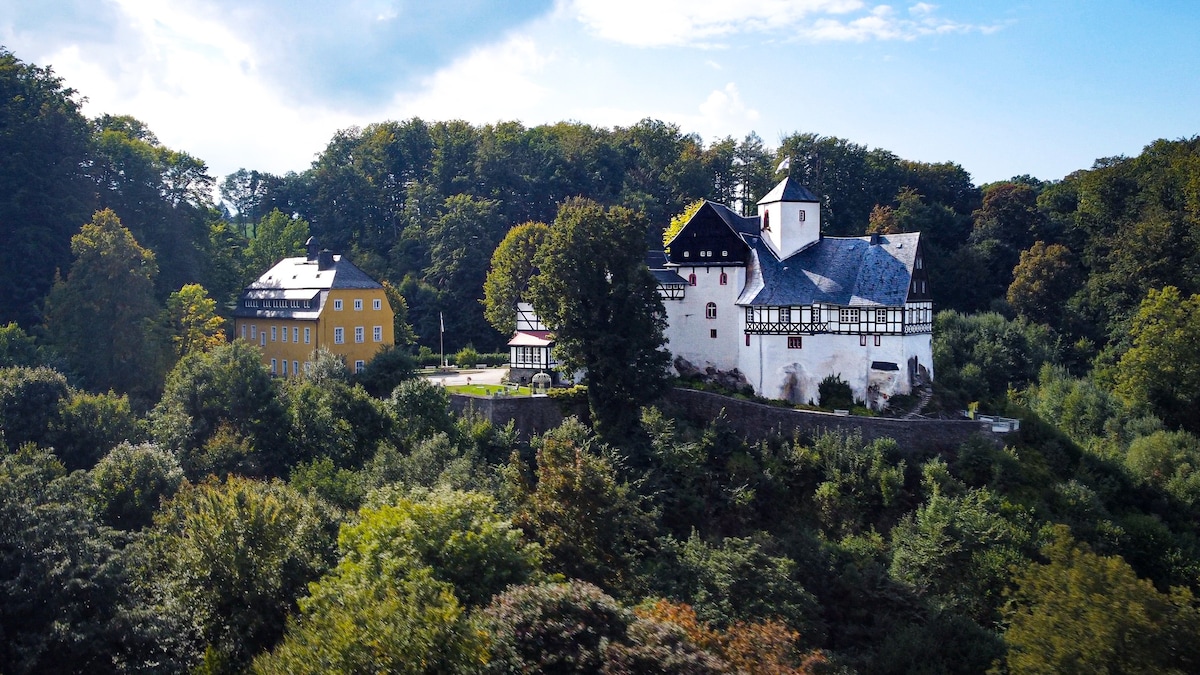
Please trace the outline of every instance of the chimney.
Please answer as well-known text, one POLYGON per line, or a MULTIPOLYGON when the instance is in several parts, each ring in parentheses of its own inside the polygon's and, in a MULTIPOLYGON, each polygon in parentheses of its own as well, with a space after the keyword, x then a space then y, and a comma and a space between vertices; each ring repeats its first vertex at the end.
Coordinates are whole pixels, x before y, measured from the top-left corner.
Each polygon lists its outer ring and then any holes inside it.
POLYGON ((311 262, 317 259, 320 246, 318 239, 314 236, 310 236, 305 244, 307 252, 307 260, 311 262))
POLYGON ((332 251, 326 249, 321 251, 317 254, 318 270, 323 271, 331 269, 334 267, 334 255, 332 251))
POLYGON ((870 235, 870 245, 875 246, 880 244, 880 234, 877 232, 872 232, 870 235))

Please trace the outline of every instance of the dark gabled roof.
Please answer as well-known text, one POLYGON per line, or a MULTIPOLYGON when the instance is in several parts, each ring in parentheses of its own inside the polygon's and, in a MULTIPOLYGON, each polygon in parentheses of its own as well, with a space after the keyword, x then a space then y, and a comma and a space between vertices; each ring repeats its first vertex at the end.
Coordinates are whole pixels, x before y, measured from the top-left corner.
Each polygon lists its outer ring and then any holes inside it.
POLYGON ((283 259, 247 287, 246 290, 281 289, 376 289, 383 287, 343 256, 335 254, 333 268, 321 270, 316 260, 310 260, 305 257, 293 257, 283 259))
POLYGON ((651 250, 646 253, 645 259, 646 265, 658 284, 663 286, 678 285, 686 285, 688 282, 672 269, 667 268, 668 261, 665 252, 661 250, 651 250))
POLYGON ((757 203, 762 204, 777 202, 815 202, 819 201, 813 193, 789 176, 778 184, 757 203))
POLYGON ((825 238, 783 261, 778 260, 760 239, 751 244, 752 260, 748 268, 748 282, 737 302, 741 305, 766 306, 792 306, 819 303, 847 306, 901 306, 906 302, 920 239, 920 233, 879 235, 877 244, 871 244, 871 236, 852 238, 825 238))

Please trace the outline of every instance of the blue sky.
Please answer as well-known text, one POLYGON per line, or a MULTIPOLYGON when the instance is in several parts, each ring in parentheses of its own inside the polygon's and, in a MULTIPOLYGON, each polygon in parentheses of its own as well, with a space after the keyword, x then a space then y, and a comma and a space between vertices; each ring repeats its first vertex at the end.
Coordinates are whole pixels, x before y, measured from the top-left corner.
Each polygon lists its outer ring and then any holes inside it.
POLYGON ((1053 180, 1109 155, 1135 155, 1152 140, 1200 134, 1200 3, 1095 1, 883 3, 860 0, 550 0, 500 3, 477 0, 0 0, 0 42, 24 61, 50 66, 86 99, 86 114, 131 114, 147 123, 164 144, 204 159, 218 178, 241 167, 280 173, 305 170, 338 129, 389 119, 464 119, 477 124, 516 119, 530 126, 564 120, 623 127, 648 116, 675 123, 709 141, 756 131, 771 148, 794 131, 837 136, 919 161, 957 161, 980 183, 1026 174, 1053 180))

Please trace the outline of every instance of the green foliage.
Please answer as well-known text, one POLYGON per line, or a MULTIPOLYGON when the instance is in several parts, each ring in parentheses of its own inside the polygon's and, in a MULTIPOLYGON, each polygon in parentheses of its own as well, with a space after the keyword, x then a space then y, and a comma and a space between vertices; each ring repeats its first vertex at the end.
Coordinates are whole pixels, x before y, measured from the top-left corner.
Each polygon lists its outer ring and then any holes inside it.
POLYGON ((530 538, 542 544, 548 556, 546 565, 549 570, 612 588, 627 582, 631 567, 654 533, 654 515, 646 510, 628 484, 619 482, 613 464, 601 454, 594 439, 577 419, 571 418, 541 438, 537 447, 535 475, 527 477, 524 462, 515 455, 508 468, 509 485, 516 508, 516 522, 530 538))
POLYGON ((282 442, 287 427, 285 413, 273 381, 262 363, 257 347, 239 340, 207 352, 193 352, 182 359, 168 377, 163 397, 150 416, 152 435, 163 447, 175 453, 190 476, 203 476, 210 472, 222 472, 236 469, 250 475, 281 470, 284 464, 282 442))
POLYGON ((1026 250, 1020 252, 1019 261, 1012 272, 1013 279, 1006 293, 1006 300, 1020 316, 1032 321, 1040 321, 1063 328, 1066 324, 1062 315, 1067 301, 1079 286, 1079 274, 1070 251, 1061 244, 1048 244, 1039 240, 1026 250))
POLYGON ((849 384, 841 379, 840 374, 831 374, 824 377, 818 386, 819 404, 824 408, 849 410, 854 404, 853 395, 849 384))
POLYGON ((529 282, 535 272, 534 259, 550 228, 543 223, 529 222, 513 227, 493 252, 488 273, 484 283, 484 298, 485 318, 500 334, 509 335, 516 329, 516 303, 525 299, 529 282))
POLYGON ((384 289, 389 305, 393 312, 394 343, 396 347, 408 347, 416 342, 417 337, 408 321, 409 310, 407 301, 397 286, 383 279, 381 283, 384 289))
POLYGON ((819 482, 812 497, 817 518, 825 531, 836 536, 860 533, 868 526, 868 518, 886 519, 889 514, 895 514, 904 497, 906 462, 898 458, 897 445, 892 439, 880 439, 867 444, 858 433, 846 434, 831 432, 819 436, 810 448, 802 448, 800 461, 818 469, 824 480, 819 482))
POLYGON ((45 443, 51 425, 56 424, 62 400, 69 398, 69 391, 65 378, 59 373, 47 368, 25 368, 16 367, 0 369, 0 430, 10 452, 27 443, 45 443))
POLYGON ((260 219, 255 227, 255 232, 246 250, 247 266, 252 278, 256 278, 283 258, 303 254, 305 242, 309 237, 309 223, 303 219, 291 217, 275 209, 260 219))
POLYGON ((1193 672, 1200 666, 1200 655, 1194 638, 1200 628, 1200 614, 1190 591, 1176 587, 1169 594, 1159 593, 1149 581, 1139 579, 1125 561, 1118 557, 1099 556, 1072 540, 1063 525, 1053 529, 1053 540, 1042 550, 1049 564, 1030 564, 1017 574, 1004 637, 1009 648, 1007 664, 1010 673, 1193 672))
POLYGON ((94 519, 87 508, 86 485, 75 476, 68 476, 51 453, 28 446, 18 452, 0 457, 0 565, 0 634, 0 658, 6 671, 16 673, 61 672, 114 672, 160 668, 173 671, 181 666, 171 617, 144 606, 132 591, 126 562, 119 552, 120 539, 94 519))
POLYGON ((705 200, 701 199, 688 204, 683 211, 672 217, 670 222, 663 232, 662 237, 662 242, 664 247, 669 247, 670 242, 674 239, 687 223, 704 204, 705 200))
POLYGON ((965 408, 967 403, 975 401, 996 405, 1003 401, 1009 388, 1020 388, 1034 380, 1042 364, 1054 361, 1056 357, 1054 341, 1045 327, 1018 319, 1014 321, 994 313, 966 315, 944 310, 935 316, 933 330, 934 371, 937 375, 935 386, 951 404, 965 408))
POLYGON ((99 460, 89 473, 93 485, 92 492, 97 512, 104 523, 114 528, 124 530, 138 530, 150 524, 162 500, 172 497, 184 480, 182 469, 174 456, 151 444, 132 445, 126 442, 116 446, 99 460))
POLYGON ((188 284, 169 296, 164 318, 176 356, 181 357, 195 350, 207 351, 225 343, 224 322, 216 313, 216 302, 208 296, 207 290, 198 284, 188 284))
POLYGON ((394 390, 386 403, 396 423, 396 438, 404 444, 412 445, 439 432, 450 433, 454 427, 454 421, 449 410, 449 398, 444 389, 423 378, 407 380, 394 390))
POLYGON ((103 394, 93 394, 75 391, 68 397, 60 399, 57 414, 50 422, 47 440, 68 469, 90 468, 105 454, 124 441, 136 441, 141 436, 137 419, 131 410, 128 397, 110 392, 103 394))
POLYGON ((289 434, 287 446, 289 454, 288 463, 326 457, 340 467, 357 468, 374 455, 379 443, 389 437, 393 424, 386 405, 368 394, 363 387, 331 379, 320 383, 301 378, 288 381, 285 389, 289 434))
POLYGON ((456 600, 448 585, 432 578, 425 572, 385 583, 329 577, 312 586, 312 596, 301 600, 301 614, 290 622, 286 637, 272 652, 259 656, 252 664, 252 672, 266 674, 298 674, 387 672, 403 675, 421 675, 429 673, 473 673, 485 661, 485 637, 472 623, 456 600))
POLYGON ((154 253, 139 244, 112 210, 102 210, 70 240, 74 260, 66 279, 57 279, 46 300, 45 318, 48 334, 71 368, 94 390, 112 389, 145 397, 152 396, 159 389, 164 354, 162 341, 153 328, 159 310, 154 297, 154 283, 158 270, 154 253))
POLYGON ((564 203, 534 262, 540 272, 530 281, 530 298, 541 320, 555 331, 557 356, 564 372, 587 371, 588 395, 594 427, 606 439, 615 441, 627 438, 636 426, 638 405, 652 401, 665 389, 669 354, 663 350, 664 311, 654 281, 644 263, 644 227, 628 209, 616 207, 607 210, 590 200, 574 199, 564 203))
POLYGON ((1160 290, 1151 289, 1134 317, 1130 331, 1131 348, 1121 357, 1116 374, 1116 393, 1131 408, 1156 414, 1172 427, 1200 431, 1200 359, 1196 358, 1193 346, 1200 333, 1200 294, 1184 298, 1176 287, 1168 286, 1160 290))
POLYGON ((613 599, 591 583, 573 582, 514 587, 497 597, 483 614, 483 621, 492 638, 489 672, 590 673, 601 673, 606 660, 605 649, 608 644, 624 642, 632 615, 613 599))
POLYGON ((473 346, 468 344, 457 352, 454 357, 455 364, 460 368, 472 368, 479 363, 479 353, 475 350, 473 346))
POLYGON ((1193 508, 1200 504, 1200 439, 1188 432, 1158 431, 1150 435, 1137 438, 1130 443, 1125 465, 1137 479, 1169 494, 1185 506, 1193 508))
POLYGON ((0 368, 19 367, 33 368, 43 364, 43 356, 33 337, 29 335, 15 322, 11 322, 6 325, 0 327, 0 368))
POLYGON ((361 477, 358 473, 335 465, 328 456, 305 463, 300 463, 293 467, 288 482, 292 488, 304 494, 318 497, 338 507, 348 510, 357 510, 366 494, 361 477))
POLYGON ((387 396, 403 382, 415 376, 416 364, 415 358, 404 349, 389 345, 375 353, 362 371, 353 375, 353 381, 361 385, 373 397, 382 398, 387 396))
POLYGON ((285 620, 304 588, 330 566, 333 550, 333 523, 317 504, 278 481, 262 482, 232 477, 225 482, 211 481, 183 487, 160 511, 141 551, 144 568, 142 583, 150 587, 165 607, 181 613, 193 633, 197 649, 204 645, 212 647, 235 668, 247 664, 254 655, 274 645, 284 633, 285 620))
POLYGON ((818 642, 824 631, 820 618, 818 600, 799 582, 796 562, 786 557, 770 554, 778 546, 762 533, 746 538, 726 538, 717 544, 707 543, 694 531, 687 540, 681 542, 671 538, 660 540, 661 553, 653 563, 652 583, 656 593, 681 600, 693 606, 700 619, 719 627, 729 627, 740 621, 749 622, 775 618, 798 630, 810 641, 818 642))
POLYGON ((510 585, 526 582, 537 567, 537 548, 521 542, 520 532, 507 520, 497 515, 495 501, 485 494, 441 489, 413 492, 407 496, 387 491, 368 497, 369 505, 361 510, 356 524, 343 527, 338 540, 342 558, 339 570, 352 570, 355 575, 391 580, 409 577, 427 569, 433 579, 450 584, 456 597, 466 606, 486 604, 494 595, 510 585))

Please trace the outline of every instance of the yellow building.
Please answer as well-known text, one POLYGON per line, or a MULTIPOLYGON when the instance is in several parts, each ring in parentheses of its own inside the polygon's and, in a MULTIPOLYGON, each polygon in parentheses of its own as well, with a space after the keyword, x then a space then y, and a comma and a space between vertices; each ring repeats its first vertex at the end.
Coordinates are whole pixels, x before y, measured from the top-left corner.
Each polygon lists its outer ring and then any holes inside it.
POLYGON ((359 372, 381 348, 394 344, 394 314, 381 285, 346 259, 327 250, 319 251, 315 238, 309 238, 307 257, 284 258, 243 291, 234 314, 235 337, 258 344, 262 350, 264 362, 275 375, 288 376, 300 374, 315 350, 322 347, 341 357, 351 372, 359 372))

